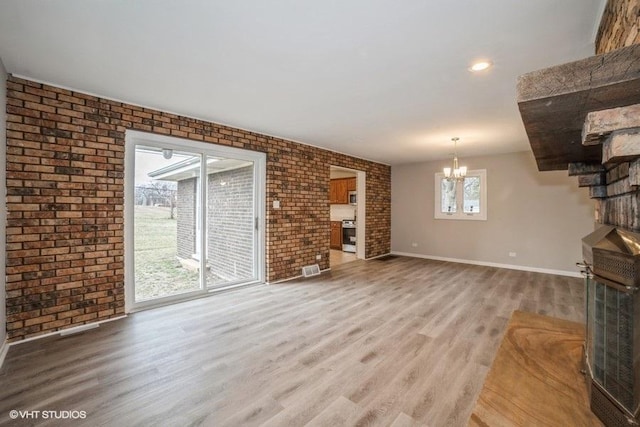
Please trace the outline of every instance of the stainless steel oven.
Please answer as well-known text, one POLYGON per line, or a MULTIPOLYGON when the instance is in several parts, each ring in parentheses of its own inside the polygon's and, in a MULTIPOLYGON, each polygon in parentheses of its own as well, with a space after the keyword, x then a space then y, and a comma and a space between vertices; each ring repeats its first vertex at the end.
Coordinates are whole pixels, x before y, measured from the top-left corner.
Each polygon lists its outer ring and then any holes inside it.
POLYGON ((349 252, 356 253, 356 224, 355 220, 343 220, 342 223, 342 251, 349 252))

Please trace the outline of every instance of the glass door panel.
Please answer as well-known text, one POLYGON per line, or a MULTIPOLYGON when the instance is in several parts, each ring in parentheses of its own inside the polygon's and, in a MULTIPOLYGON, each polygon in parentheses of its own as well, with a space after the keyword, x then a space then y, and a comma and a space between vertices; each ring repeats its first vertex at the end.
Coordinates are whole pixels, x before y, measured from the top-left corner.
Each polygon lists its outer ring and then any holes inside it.
POLYGON ((257 280, 256 263, 256 230, 254 162, 244 160, 207 156, 207 186, 206 233, 207 267, 206 284, 209 289, 257 280))
POLYGON ((135 149, 135 182, 134 231, 135 295, 134 302, 147 301, 202 290, 199 272, 200 267, 199 254, 200 243, 198 226, 201 209, 198 194, 202 156, 198 153, 138 145, 135 149))

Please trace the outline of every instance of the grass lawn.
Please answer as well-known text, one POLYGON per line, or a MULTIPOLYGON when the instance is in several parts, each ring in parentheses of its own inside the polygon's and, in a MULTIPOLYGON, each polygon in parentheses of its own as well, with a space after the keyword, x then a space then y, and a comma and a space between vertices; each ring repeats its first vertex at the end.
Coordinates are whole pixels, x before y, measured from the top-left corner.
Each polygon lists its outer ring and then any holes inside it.
POLYGON ((190 271, 182 267, 177 258, 177 234, 176 219, 170 219, 170 209, 166 207, 142 206, 135 206, 135 263, 136 301, 162 296, 166 296, 192 290, 197 290, 199 287, 197 271, 190 271))

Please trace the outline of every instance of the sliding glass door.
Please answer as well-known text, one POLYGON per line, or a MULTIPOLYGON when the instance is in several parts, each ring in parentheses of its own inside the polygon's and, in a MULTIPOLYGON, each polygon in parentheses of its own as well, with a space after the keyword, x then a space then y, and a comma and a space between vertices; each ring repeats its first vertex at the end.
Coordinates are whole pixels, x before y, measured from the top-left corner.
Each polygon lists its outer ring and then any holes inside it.
POLYGON ((127 311, 158 304, 198 296, 212 290, 264 280, 264 154, 231 148, 136 132, 128 133, 125 153, 126 163, 125 227, 126 231, 125 260, 126 289, 125 296, 127 311))

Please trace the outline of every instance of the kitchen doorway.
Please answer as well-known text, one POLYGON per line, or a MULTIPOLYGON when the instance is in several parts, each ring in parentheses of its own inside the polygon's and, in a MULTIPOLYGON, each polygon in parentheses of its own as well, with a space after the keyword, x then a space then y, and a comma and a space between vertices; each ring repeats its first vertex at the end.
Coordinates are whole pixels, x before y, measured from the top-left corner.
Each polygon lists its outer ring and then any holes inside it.
POLYGON ((366 172, 338 166, 330 166, 329 206, 330 224, 330 256, 329 263, 330 267, 365 258, 365 228, 366 172))

